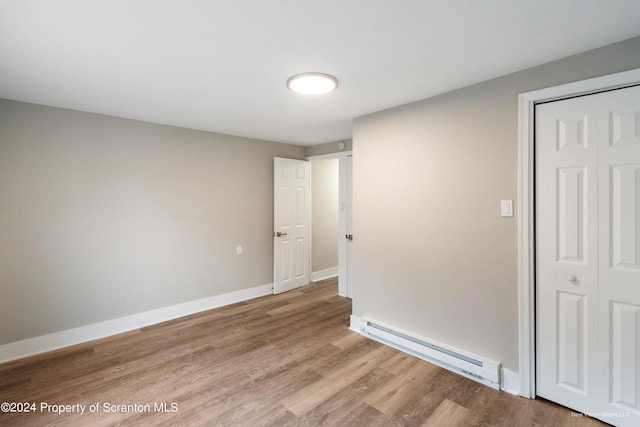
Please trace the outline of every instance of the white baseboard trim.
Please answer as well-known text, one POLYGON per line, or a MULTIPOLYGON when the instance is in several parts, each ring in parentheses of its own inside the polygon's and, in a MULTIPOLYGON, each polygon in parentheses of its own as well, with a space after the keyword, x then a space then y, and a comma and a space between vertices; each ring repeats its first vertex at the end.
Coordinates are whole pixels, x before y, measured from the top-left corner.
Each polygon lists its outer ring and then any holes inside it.
POLYGON ((353 331, 361 334, 362 332, 360 329, 361 321, 359 316, 351 315, 350 316, 350 324, 349 329, 353 331))
POLYGON ((338 276, 338 266, 316 272, 312 272, 311 277, 311 278, 313 282, 330 278, 338 276))
POLYGON ((502 369, 502 378, 501 390, 502 390, 510 394, 518 396, 520 388, 520 378, 519 373, 503 368, 502 369))
POLYGON ((6 362, 86 342, 174 319, 207 310, 251 299, 272 294, 273 290, 273 283, 250 288, 165 307, 110 320, 23 340, 0 345, 0 363, 6 362))

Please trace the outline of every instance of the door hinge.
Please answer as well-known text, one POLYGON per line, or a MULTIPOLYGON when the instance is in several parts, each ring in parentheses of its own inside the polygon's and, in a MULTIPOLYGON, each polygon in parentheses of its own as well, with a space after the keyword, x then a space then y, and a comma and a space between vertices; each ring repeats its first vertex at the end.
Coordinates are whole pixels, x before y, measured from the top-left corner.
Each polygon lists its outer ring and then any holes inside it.
POLYGON ((353 239, 353 235, 351 234, 347 234, 345 237, 347 240, 352 241, 353 239))

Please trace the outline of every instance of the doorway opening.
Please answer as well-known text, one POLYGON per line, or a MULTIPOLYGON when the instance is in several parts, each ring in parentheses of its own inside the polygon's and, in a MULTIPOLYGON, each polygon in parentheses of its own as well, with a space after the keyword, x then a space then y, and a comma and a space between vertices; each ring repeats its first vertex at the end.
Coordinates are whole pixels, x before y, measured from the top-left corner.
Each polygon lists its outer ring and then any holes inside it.
POLYGON ((338 277, 338 295, 351 298, 350 264, 352 239, 351 204, 351 175, 352 155, 350 151, 309 157, 307 158, 311 163, 312 189, 312 208, 311 265, 312 282, 332 277, 338 277))

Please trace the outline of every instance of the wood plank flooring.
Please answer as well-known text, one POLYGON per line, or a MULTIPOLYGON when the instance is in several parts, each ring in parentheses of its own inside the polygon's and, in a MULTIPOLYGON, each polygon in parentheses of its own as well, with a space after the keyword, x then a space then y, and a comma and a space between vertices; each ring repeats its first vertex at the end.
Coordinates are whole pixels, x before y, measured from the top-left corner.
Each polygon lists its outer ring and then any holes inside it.
POLYGON ((96 341, 0 365, 0 402, 36 403, 36 411, 28 413, 0 413, 0 426, 110 426, 114 425, 303 426, 598 426, 604 424, 543 400, 528 400, 497 391, 365 338, 347 329, 352 301, 337 296, 337 282, 331 279, 277 296, 269 296, 205 312, 96 341), (69 412, 58 414, 55 407, 42 405, 86 405, 84 414, 69 412))

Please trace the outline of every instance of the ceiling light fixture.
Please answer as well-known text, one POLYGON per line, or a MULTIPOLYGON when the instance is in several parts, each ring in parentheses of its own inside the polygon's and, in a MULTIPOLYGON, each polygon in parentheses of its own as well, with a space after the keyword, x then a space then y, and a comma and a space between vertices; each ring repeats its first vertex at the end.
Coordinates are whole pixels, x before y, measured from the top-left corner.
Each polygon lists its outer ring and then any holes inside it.
POLYGON ((328 93, 334 91, 338 86, 338 80, 333 76, 325 73, 313 72, 308 72, 295 75, 291 77, 287 80, 287 87, 292 91, 296 93, 308 95, 319 95, 328 93))

